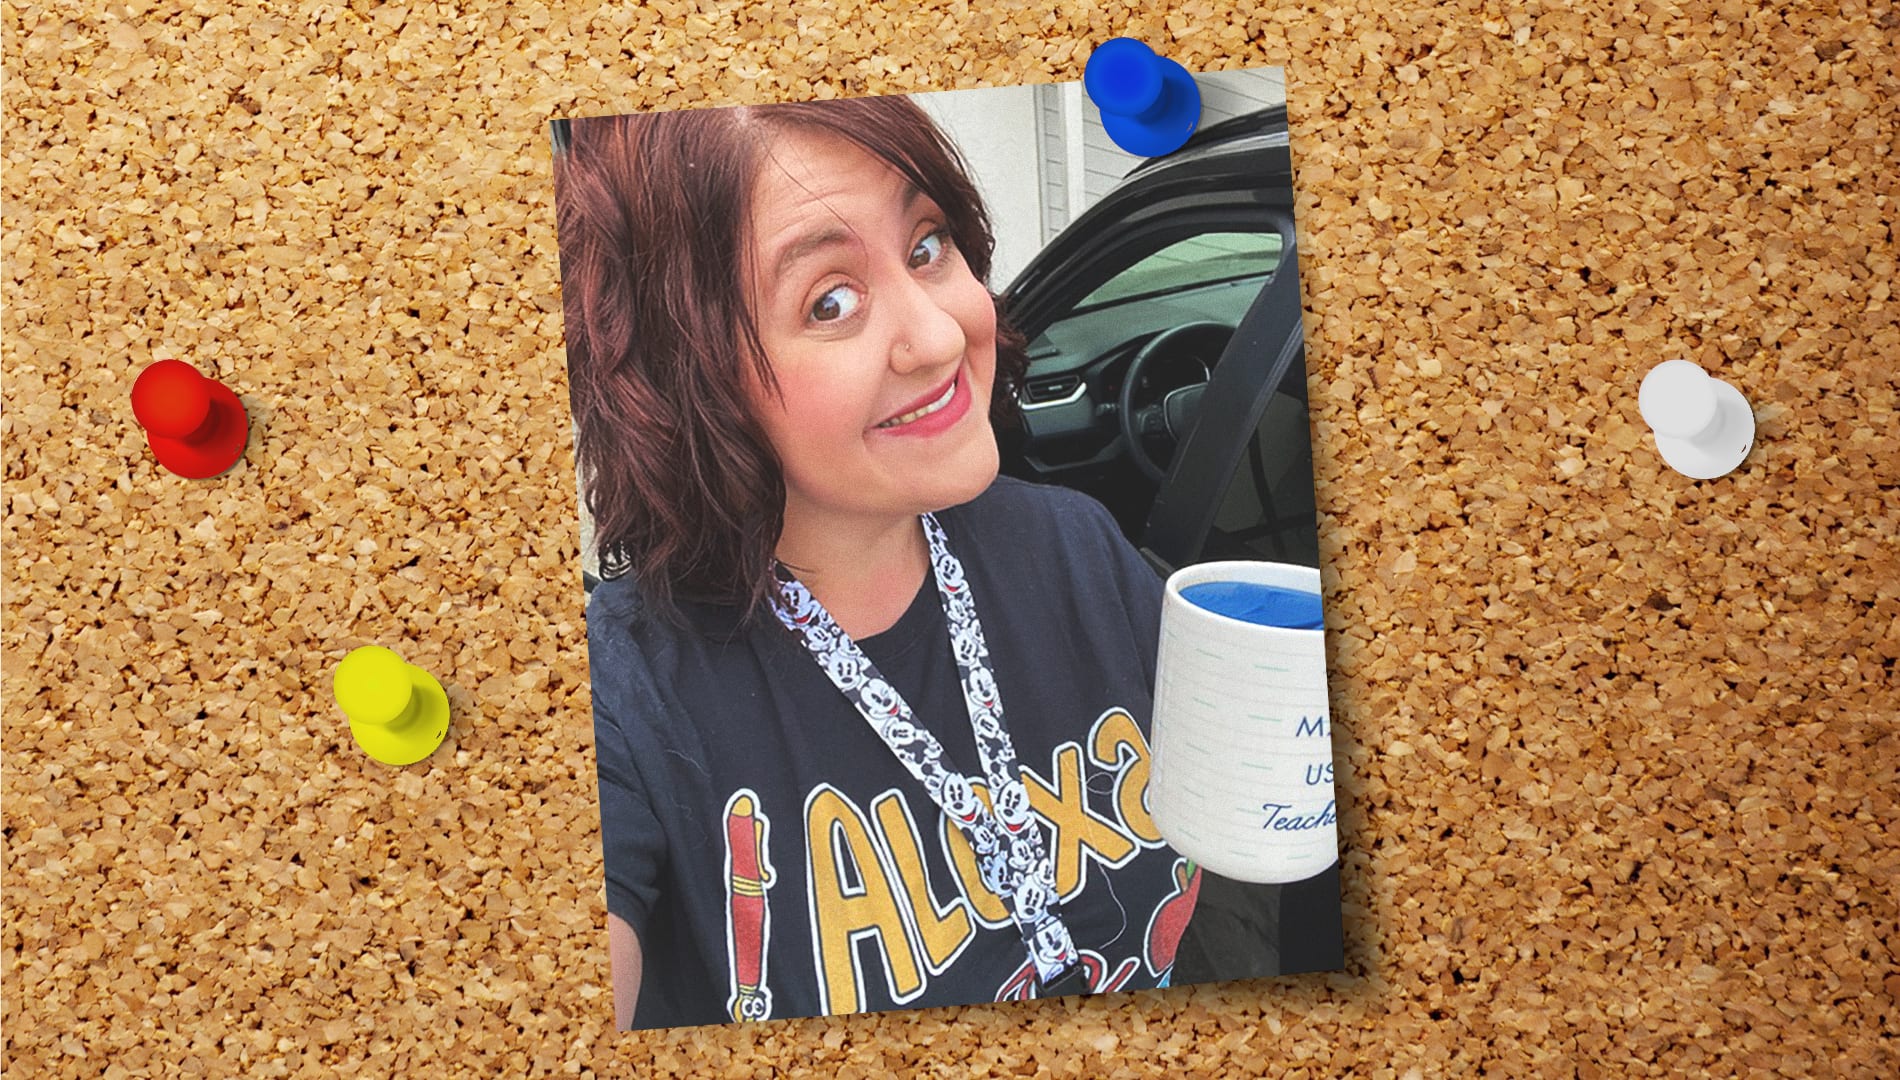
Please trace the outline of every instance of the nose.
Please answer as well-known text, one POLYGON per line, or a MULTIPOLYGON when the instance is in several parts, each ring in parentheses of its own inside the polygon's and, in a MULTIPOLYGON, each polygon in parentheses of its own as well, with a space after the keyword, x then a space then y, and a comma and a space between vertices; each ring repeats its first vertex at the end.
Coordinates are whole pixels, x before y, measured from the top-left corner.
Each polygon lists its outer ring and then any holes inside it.
POLYGON ((963 327, 932 289, 932 283, 919 281, 906 276, 894 298, 899 308, 891 349, 891 366, 896 373, 904 374, 944 370, 960 360, 967 344, 963 327))

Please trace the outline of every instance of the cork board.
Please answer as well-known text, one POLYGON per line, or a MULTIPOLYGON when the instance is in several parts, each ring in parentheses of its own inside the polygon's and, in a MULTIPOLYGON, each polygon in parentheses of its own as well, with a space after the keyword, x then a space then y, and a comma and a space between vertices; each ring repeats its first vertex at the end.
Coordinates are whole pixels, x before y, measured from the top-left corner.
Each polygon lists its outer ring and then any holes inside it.
POLYGON ((376 1073, 935 1076, 1891 1075, 1900 1067, 1894 835, 1900 596, 1893 145, 1900 118, 1894 5, 1607 2, 1510 10, 1480 4, 1164 5, 1108 11, 1005 4, 625 6, 582 18, 528 9, 165 6, 136 2, 95 18, 6 6, 4 412, 4 1061, 25 1076, 326 1075, 369 1064, 376 1073), (1288 72, 1339 757, 1348 942, 1346 972, 1089 999, 615 1036, 610 1021, 546 122, 553 115, 1078 78, 1091 44, 1121 32, 1197 69, 1282 63, 1288 72), (388 771, 356 752, 327 693, 335 661, 362 643, 388 643, 444 680, 457 711, 448 746, 423 767, 388 771), (238 390, 254 423, 246 460, 221 480, 187 483, 157 472, 129 415, 130 379, 159 356, 185 358, 238 390), (1662 468, 1634 407, 1641 372, 1667 356, 1688 356, 1743 389, 1758 413, 1757 450, 1732 477, 1692 483, 1662 468))

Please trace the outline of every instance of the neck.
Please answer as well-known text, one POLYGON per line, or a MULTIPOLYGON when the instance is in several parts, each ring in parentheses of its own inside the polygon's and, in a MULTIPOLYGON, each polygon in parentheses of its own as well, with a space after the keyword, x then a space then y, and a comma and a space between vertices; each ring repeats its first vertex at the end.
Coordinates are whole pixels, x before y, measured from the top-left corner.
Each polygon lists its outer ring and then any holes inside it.
POLYGON ((788 504, 784 527, 776 553, 848 635, 859 640, 890 629, 908 608, 930 571, 929 547, 920 522, 915 516, 874 519, 823 517, 798 513, 788 504))

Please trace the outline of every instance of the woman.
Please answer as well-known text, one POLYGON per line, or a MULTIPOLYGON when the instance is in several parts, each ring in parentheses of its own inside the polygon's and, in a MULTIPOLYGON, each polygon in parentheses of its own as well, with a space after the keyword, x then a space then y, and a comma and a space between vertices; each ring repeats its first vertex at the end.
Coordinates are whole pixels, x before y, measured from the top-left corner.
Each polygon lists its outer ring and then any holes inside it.
POLYGON ((992 242, 985 210, 954 149, 914 104, 898 98, 577 120, 557 128, 557 196, 568 346, 584 496, 596 523, 604 575, 588 611, 617 1023, 651 1027, 1164 985, 1199 879, 1161 840, 1143 802, 1161 584, 1092 499, 999 477, 994 422, 1010 422, 1026 358, 986 286, 992 242))

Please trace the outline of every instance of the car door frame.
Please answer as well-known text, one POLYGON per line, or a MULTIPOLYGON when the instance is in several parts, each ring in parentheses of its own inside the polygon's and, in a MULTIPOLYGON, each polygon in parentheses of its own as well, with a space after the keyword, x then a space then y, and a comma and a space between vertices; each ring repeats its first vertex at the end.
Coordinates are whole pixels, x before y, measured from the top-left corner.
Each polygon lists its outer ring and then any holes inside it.
MULTIPOLYGON (((1198 561, 1219 508, 1271 398, 1278 393, 1289 393, 1303 404, 1306 400, 1303 325, 1294 224, 1291 209, 1269 209, 1283 241, 1281 262, 1246 313, 1212 371, 1193 427, 1177 448, 1169 472, 1154 501, 1140 545, 1146 557, 1166 573, 1198 561)), ((1310 447, 1310 415, 1302 408, 1308 430, 1304 433, 1310 447)))

